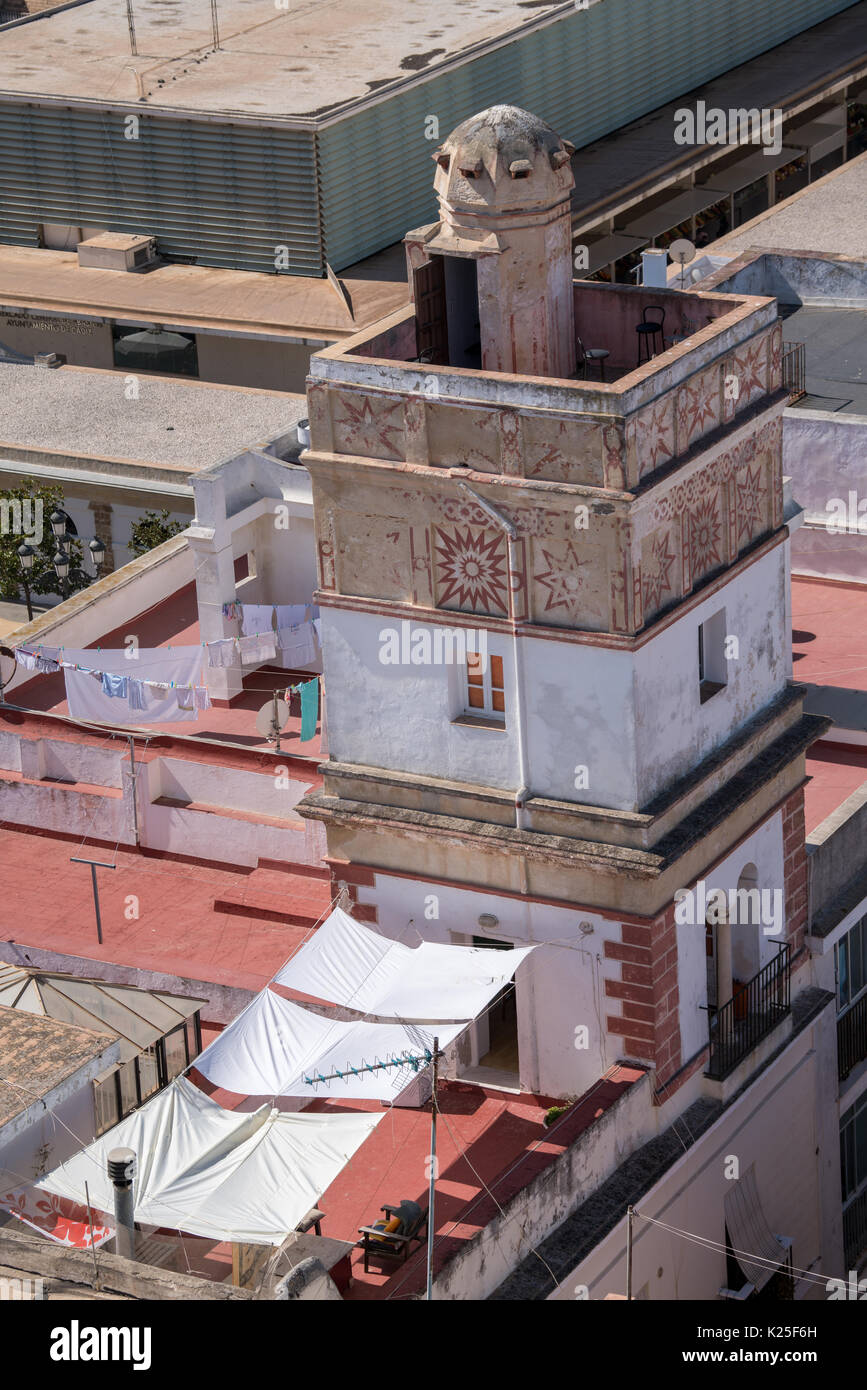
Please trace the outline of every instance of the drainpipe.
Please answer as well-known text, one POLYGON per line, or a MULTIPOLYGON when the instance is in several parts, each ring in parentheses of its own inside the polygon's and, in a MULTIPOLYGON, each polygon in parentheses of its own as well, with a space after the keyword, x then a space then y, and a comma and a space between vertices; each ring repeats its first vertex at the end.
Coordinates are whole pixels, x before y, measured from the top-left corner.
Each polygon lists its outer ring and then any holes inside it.
MULTIPOLYGON (((521 784, 515 795, 516 828, 522 831, 525 827, 524 806, 529 794, 529 775, 527 763, 526 715, 523 694, 522 666, 517 629, 516 602, 516 589, 518 569, 517 544, 517 528, 487 501, 459 478, 458 485, 498 526, 506 534, 508 554, 510 619, 512 623, 519 765, 521 784)), ((526 861, 521 856, 522 892, 527 893, 526 861)))

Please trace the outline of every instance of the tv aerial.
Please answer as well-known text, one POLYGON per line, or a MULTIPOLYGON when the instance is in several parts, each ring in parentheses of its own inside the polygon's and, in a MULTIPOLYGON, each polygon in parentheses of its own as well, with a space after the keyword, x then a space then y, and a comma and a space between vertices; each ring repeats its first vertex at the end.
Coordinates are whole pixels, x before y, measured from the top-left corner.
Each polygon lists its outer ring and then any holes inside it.
POLYGON ((680 276, 680 290, 684 290, 684 267, 696 257, 696 246, 686 238, 679 238, 672 243, 668 249, 670 258, 681 267, 680 276))
POLYGON ((289 718, 289 706, 275 689, 273 697, 261 707, 256 716, 255 725, 258 733, 279 750, 281 733, 289 718))

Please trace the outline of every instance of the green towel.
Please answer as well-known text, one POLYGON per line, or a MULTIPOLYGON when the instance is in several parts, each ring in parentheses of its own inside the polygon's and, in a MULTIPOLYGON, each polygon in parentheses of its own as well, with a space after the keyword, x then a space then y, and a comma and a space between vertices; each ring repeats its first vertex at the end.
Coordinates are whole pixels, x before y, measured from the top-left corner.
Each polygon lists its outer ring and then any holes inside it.
POLYGON ((315 736, 319 710, 319 680, 317 678, 303 684, 300 688, 301 709, 302 715, 301 719, 300 742, 309 741, 315 736))

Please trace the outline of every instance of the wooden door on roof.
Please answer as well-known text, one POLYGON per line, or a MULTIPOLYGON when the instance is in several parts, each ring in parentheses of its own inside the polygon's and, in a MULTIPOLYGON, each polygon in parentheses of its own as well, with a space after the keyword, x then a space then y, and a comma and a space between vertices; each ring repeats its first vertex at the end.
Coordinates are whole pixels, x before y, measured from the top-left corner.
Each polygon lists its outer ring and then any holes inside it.
POLYGON ((448 365, 448 349, 444 263, 440 256, 434 256, 426 264, 414 270, 414 298, 417 326, 417 345, 419 356, 423 355, 430 363, 448 365))

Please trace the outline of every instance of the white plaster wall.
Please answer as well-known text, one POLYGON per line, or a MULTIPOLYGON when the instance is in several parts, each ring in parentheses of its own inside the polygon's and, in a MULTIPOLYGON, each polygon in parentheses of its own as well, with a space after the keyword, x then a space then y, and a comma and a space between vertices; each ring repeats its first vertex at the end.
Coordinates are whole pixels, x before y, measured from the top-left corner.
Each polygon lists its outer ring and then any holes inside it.
POLYGON ((642 807, 722 745, 786 687, 789 634, 786 627, 785 547, 778 546, 641 647, 635 655, 635 703, 638 804, 642 807), (738 637, 739 657, 728 662, 728 684, 703 704, 699 699, 698 627, 724 607, 726 615, 726 634, 738 637))
MULTIPOLYGON (((708 1042, 707 1001, 707 961, 705 943, 705 924, 702 920, 695 924, 682 922, 676 924, 677 938, 679 998, 679 1021, 683 1060, 687 1060, 708 1042)), ((707 895, 717 888, 726 891, 737 888, 740 877, 748 863, 756 865, 758 889, 784 888, 784 862, 782 816, 780 812, 772 816, 717 866, 703 875, 707 895)), ((764 935, 762 926, 733 928, 733 973, 735 978, 746 979, 738 970, 743 967, 739 946, 741 935, 750 932, 754 937, 759 969, 767 963, 779 952, 779 938, 764 935)), ((680 885, 695 894, 697 884, 693 883, 680 885)))
MULTIPOLYGON (((329 751, 338 760, 506 789, 518 789, 521 779, 517 742, 514 654, 510 635, 488 632, 488 654, 503 656, 506 722, 504 730, 472 727, 452 722, 459 711, 459 668, 442 665, 382 665, 380 634, 390 627, 400 631, 400 620, 328 607, 323 610, 324 667, 328 702, 329 751)), ((535 794, 607 806, 634 805, 634 748, 629 715, 632 687, 631 660, 627 653, 534 638, 521 640, 530 788, 535 794), (575 791, 577 766, 587 766, 589 786, 575 791)), ((412 622, 412 630, 434 631, 433 626, 412 622)))
POLYGON ((473 934, 521 944, 542 943, 515 974, 521 1083, 527 1088, 553 1097, 583 1094, 621 1054, 618 1039, 606 1034, 605 1013, 618 1013, 617 1002, 604 998, 604 978, 619 978, 619 962, 604 960, 604 941, 619 939, 620 925, 596 914, 570 908, 528 902, 463 888, 377 874, 374 888, 359 888, 359 902, 375 904, 378 910, 377 932, 414 947, 420 939, 447 944, 468 944, 473 934), (479 915, 494 914, 500 923, 488 933, 478 926, 479 915), (588 1029, 589 1047, 576 1047, 580 1026, 588 1029), (580 923, 590 924, 592 932, 581 932, 580 923), (436 910, 438 917, 425 915, 436 910))
MULTIPOLYGON (((169 757, 161 757, 148 764, 148 794, 151 799, 162 796, 232 809, 237 811, 293 819, 296 805, 311 787, 312 783, 292 778, 275 758, 274 774, 252 771, 169 757), (278 775, 281 784, 288 781, 288 785, 278 785, 278 775)), ((295 817, 301 827, 301 817, 295 817)))
POLYGON ((87 826, 87 835, 113 842, 132 843, 135 837, 127 813, 124 799, 65 789, 62 785, 52 784, 43 785, 10 781, 0 783, 0 820, 19 825, 34 826, 65 833, 73 826, 87 826))
POLYGON ((150 804, 143 810, 143 843, 149 848, 225 863, 255 867, 260 858, 319 866, 326 851, 324 831, 319 822, 305 822, 295 829, 265 825, 255 820, 242 820, 207 812, 150 804))
MULTIPOLYGON (((793 1238, 793 1263, 831 1277, 843 1273, 838 1224, 833 1219, 835 1193, 839 1213, 839 1155, 834 1131, 823 1121, 833 1107, 822 1101, 833 1059, 829 1033, 819 1019, 801 1033, 723 1114, 718 1121, 639 1202, 639 1210, 656 1219, 724 1245, 724 1200, 730 1179, 726 1175, 726 1162, 736 1158, 741 1177, 752 1164, 763 1209, 772 1232, 793 1238)), ((715 1300, 726 1279, 725 1256, 639 1220, 635 1221, 633 1290, 652 1300, 715 1300)), ((564 1279, 552 1300, 574 1300, 583 1285, 593 1301, 611 1293, 625 1294, 625 1219, 564 1279)), ((798 1285, 795 1297, 825 1297, 823 1287, 798 1285)))

